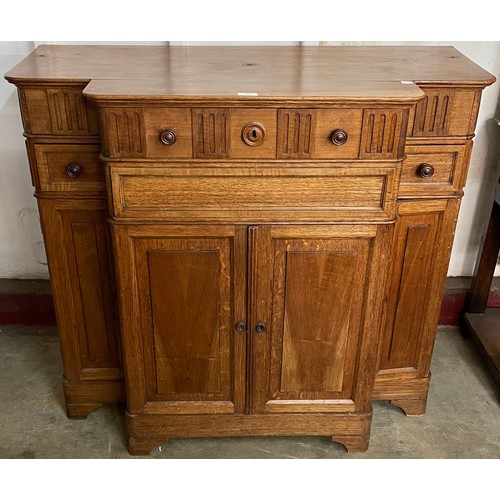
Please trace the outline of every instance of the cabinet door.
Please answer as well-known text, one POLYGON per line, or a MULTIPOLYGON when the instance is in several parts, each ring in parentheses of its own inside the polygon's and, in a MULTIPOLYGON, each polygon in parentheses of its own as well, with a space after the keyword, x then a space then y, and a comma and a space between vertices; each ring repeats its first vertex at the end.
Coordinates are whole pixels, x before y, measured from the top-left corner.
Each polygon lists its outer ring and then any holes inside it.
MULTIPOLYGON (((111 241, 107 224, 107 205, 105 200, 94 199, 84 200, 39 199, 39 207, 50 273, 52 292, 56 310, 66 382, 116 380, 122 378, 116 327, 112 263, 109 249, 111 241)), ((89 392, 87 399, 98 401, 104 396, 99 393, 93 394, 89 392)))
POLYGON ((364 226, 329 226, 259 227, 251 230, 250 251, 251 260, 250 277, 250 295, 252 342, 252 411, 256 413, 265 412, 332 412, 365 411, 371 409, 369 400, 376 366, 376 344, 379 334, 385 272, 392 226, 364 226))
POLYGON ((246 271, 245 266, 246 239, 245 230, 229 226, 121 225, 117 223, 113 227, 118 260, 117 265, 120 296, 122 340, 127 373, 127 405, 130 414, 148 413, 169 414, 222 413, 244 412, 245 400, 245 349, 246 335, 235 328, 236 322, 245 320, 246 271))
POLYGON ((427 392, 430 363, 441 305, 442 297, 460 201, 458 198, 448 200, 423 200, 403 201, 399 202, 394 241, 394 251, 388 291, 388 299, 380 352, 379 369, 374 390, 374 397, 381 399, 425 399, 427 392))

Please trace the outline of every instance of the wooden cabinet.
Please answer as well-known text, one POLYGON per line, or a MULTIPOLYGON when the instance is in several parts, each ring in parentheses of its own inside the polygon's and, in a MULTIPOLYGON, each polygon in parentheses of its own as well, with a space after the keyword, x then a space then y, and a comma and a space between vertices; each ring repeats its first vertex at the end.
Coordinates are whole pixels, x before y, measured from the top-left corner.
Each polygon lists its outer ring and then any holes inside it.
POLYGON ((130 450, 134 453, 147 452, 152 445, 174 436, 225 434, 227 423, 213 420, 214 415, 240 415, 239 432, 244 434, 297 433, 291 415, 306 415, 299 432, 332 436, 353 450, 366 448, 369 434, 366 425, 371 409, 371 382, 375 369, 373 348, 380 326, 376 319, 382 306, 384 276, 387 271, 387 254, 392 228, 386 225, 274 226, 132 225, 114 224, 115 247, 120 248, 118 263, 123 345, 127 371, 133 375, 127 398, 128 417, 139 430, 131 433, 130 450), (347 433, 334 419, 320 428, 314 420, 316 414, 344 414, 348 412, 361 416, 347 433), (178 415, 196 416, 199 430, 187 432, 178 415), (285 426, 280 430, 275 429, 275 414, 289 415, 285 426), (261 414, 259 421, 241 417, 261 414))
POLYGON ((389 399, 409 414, 423 414, 431 375, 429 369, 446 273, 459 206, 466 177, 482 89, 496 79, 450 47, 168 47, 42 46, 5 76, 17 86, 35 192, 38 197, 64 361, 64 384, 68 416, 83 417, 103 403, 123 401, 125 380, 130 453, 147 453, 154 445, 174 436, 295 435, 328 435, 354 452, 367 449, 370 430, 372 399, 389 399))

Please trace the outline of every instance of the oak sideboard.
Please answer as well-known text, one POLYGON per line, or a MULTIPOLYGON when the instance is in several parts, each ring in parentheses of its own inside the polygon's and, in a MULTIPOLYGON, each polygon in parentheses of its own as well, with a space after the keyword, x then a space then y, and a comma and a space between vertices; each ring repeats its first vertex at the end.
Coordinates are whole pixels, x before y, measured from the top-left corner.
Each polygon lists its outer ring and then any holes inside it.
POLYGON ((68 418, 84 418, 103 404, 125 402, 130 454, 143 454, 172 437, 263 435, 322 435, 344 444, 350 452, 368 449, 373 399, 389 400, 409 415, 424 414, 430 380, 430 364, 451 248, 469 162, 482 89, 496 79, 451 47, 223 47, 59 46, 40 46, 6 75, 17 87, 31 173, 45 242, 64 367, 63 385, 68 418))

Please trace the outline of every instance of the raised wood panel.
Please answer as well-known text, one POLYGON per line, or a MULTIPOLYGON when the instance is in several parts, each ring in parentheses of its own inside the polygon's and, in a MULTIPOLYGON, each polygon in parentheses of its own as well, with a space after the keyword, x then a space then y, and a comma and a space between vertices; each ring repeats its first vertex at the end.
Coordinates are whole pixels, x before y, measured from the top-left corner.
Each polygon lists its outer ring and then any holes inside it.
POLYGON ((278 112, 278 158, 289 159, 310 158, 313 156, 314 141, 314 137, 316 125, 316 110, 306 109, 280 109, 278 112))
POLYGON ((423 312, 429 294, 428 290, 429 274, 432 263, 438 215, 430 215, 426 217, 418 216, 414 218, 406 217, 404 228, 400 225, 400 232, 396 240, 403 259, 400 278, 397 283, 392 283, 395 289, 391 290, 390 297, 397 304, 391 336, 389 345, 384 346, 386 353, 386 361, 381 364, 381 368, 389 367, 394 368, 408 367, 417 368, 418 354, 420 335, 423 319, 423 312))
MULTIPOLYGON (((282 393, 304 394, 304 398, 311 398, 310 393, 324 395, 342 392, 346 365, 353 354, 346 352, 349 335, 353 288, 354 272, 357 267, 365 267, 367 263, 360 263, 356 250, 350 249, 340 249, 336 251, 318 250, 314 252, 288 251, 286 257, 284 287, 284 316, 281 363, 281 373, 278 390, 273 396, 279 398, 282 393)), ((309 243, 314 245, 314 240, 309 243)))
POLYGON ((244 270, 245 235, 241 230, 224 226, 210 228, 201 226, 125 226, 115 225, 115 236, 127 255, 122 264, 132 266, 133 272, 121 273, 119 277, 121 288, 133 293, 128 306, 122 301, 122 309, 128 307, 127 313, 135 320, 121 322, 125 354, 130 368, 139 378, 143 373, 144 385, 140 390, 137 385, 130 395, 130 410, 170 414, 223 413, 245 410, 245 333, 236 332, 234 324, 244 318, 246 280, 244 270), (131 279, 137 279, 137 289, 131 286, 131 279), (141 356, 136 358, 135 349, 140 349, 141 356))
POLYGON ((113 191, 114 214, 118 217, 131 218, 149 217, 156 218, 178 217, 195 219, 212 218, 220 219, 287 218, 293 212, 295 216, 310 219, 321 217, 352 218, 352 209, 356 210, 356 217, 369 212, 373 217, 387 218, 393 209, 394 195, 393 187, 395 170, 391 168, 371 167, 360 169, 353 167, 344 169, 312 168, 206 168, 200 167, 195 169, 167 168, 111 167, 111 183, 113 191))
POLYGON ((102 118, 106 132, 103 136, 103 148, 110 157, 122 156, 127 158, 132 157, 140 158, 144 157, 146 153, 145 134, 143 108, 112 108, 104 110, 102 118))
MULTIPOLYGON (((219 313, 222 307, 228 309, 229 304, 221 304, 221 299, 229 300, 217 289, 221 279, 218 252, 214 250, 153 250, 148 252, 148 262, 154 331, 154 341, 157 390, 159 394, 190 394, 219 393, 221 389, 221 371, 228 373, 228 345, 220 346, 219 321, 219 313)), ((228 291, 230 285, 227 281, 224 286, 228 291)), ((222 317, 222 323, 227 322, 227 318, 222 317)))
POLYGON ((192 108, 192 115, 193 143, 194 158, 213 159, 219 159, 228 157, 231 149, 230 114, 230 110, 225 108, 192 108))
POLYGON ((116 328, 112 264, 109 251, 108 228, 106 223, 107 213, 105 202, 98 200, 60 200, 40 199, 39 204, 42 226, 44 233, 54 300, 56 309, 66 378, 71 381, 121 379, 120 360, 116 328), (57 233, 57 238, 46 236, 57 233))
POLYGON ((386 311, 386 321, 381 346, 379 367, 382 373, 386 370, 413 371, 414 376, 428 376, 429 363, 434 341, 442 295, 434 293, 435 290, 442 290, 451 251, 451 243, 456 222, 459 200, 437 200, 433 201, 405 201, 400 203, 394 243, 394 252, 390 282, 388 293, 389 300, 386 311))
POLYGON ((363 115, 363 126, 361 139, 360 158, 365 159, 385 159, 396 158, 402 155, 406 130, 406 121, 407 117, 406 112, 400 109, 365 109, 363 115))
POLYGON ((34 149, 36 161, 36 167, 38 171, 39 187, 42 191, 67 192, 94 192, 105 193, 104 165, 99 158, 100 151, 98 145, 48 144, 34 144, 34 149), (67 168, 73 164, 78 164, 81 168, 81 173, 76 179, 68 175, 67 168))
POLYGON ((370 288, 384 282, 380 270, 380 256, 373 241, 377 239, 377 232, 387 229, 364 227, 364 234, 352 226, 337 227, 318 226, 312 231, 305 226, 279 228, 257 227, 251 234, 251 252, 258 251, 258 255, 252 255, 251 279, 255 289, 252 293, 252 325, 260 320, 268 326, 264 333, 254 333, 253 348, 254 412, 334 412, 351 411, 363 404, 363 392, 356 384, 361 380, 358 372, 364 370, 360 346, 373 334, 377 333, 376 321, 370 323, 365 315, 366 308, 374 305, 370 288))

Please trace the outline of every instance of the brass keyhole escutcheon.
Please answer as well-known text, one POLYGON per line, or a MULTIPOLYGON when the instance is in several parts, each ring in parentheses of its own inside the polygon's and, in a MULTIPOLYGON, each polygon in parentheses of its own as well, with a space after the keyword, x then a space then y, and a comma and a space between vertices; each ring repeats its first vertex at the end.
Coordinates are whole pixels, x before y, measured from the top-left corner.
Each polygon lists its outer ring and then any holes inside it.
POLYGON ((242 129, 242 139, 247 145, 252 146, 257 146, 261 145, 264 141, 266 136, 266 131, 265 126, 258 122, 247 122, 242 129))

